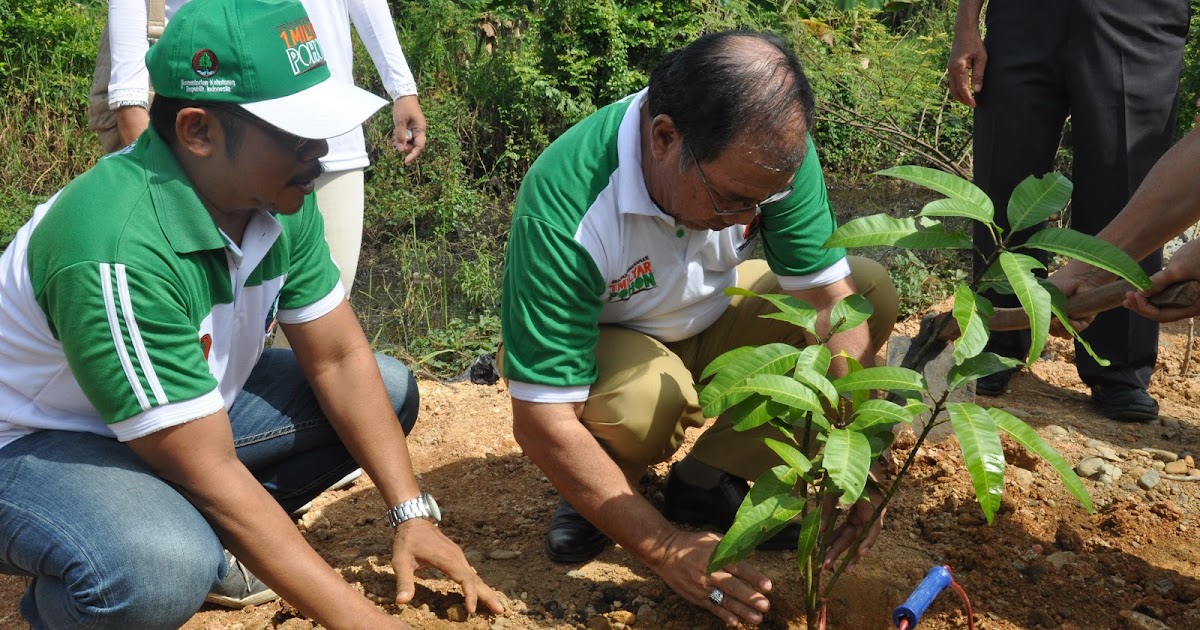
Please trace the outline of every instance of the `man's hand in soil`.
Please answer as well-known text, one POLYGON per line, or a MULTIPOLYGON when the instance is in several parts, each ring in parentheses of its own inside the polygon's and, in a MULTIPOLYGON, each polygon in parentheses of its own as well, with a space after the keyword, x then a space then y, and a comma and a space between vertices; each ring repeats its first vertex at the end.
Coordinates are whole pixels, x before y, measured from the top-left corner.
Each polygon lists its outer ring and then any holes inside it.
POLYGON ((497 595, 475 572, 466 559, 461 549, 452 541, 433 523, 425 519, 415 518, 407 521, 396 528, 393 544, 393 565, 397 581, 396 604, 406 604, 411 601, 415 594, 414 572, 425 567, 436 568, 462 586, 466 610, 472 614, 476 611, 477 603, 482 601, 491 612, 498 614, 503 612, 504 608, 497 595))
MULTIPOLYGON (((843 554, 850 550, 865 528, 869 527, 861 541, 854 549, 852 557, 846 568, 847 573, 853 570, 857 563, 871 548, 881 531, 886 510, 871 524, 871 518, 876 506, 880 504, 884 497, 884 492, 876 480, 879 473, 873 468, 872 478, 867 479, 864 496, 852 505, 842 521, 833 531, 828 549, 821 570, 831 570, 843 554)), ((838 496, 827 496, 823 508, 824 531, 828 531, 837 515, 836 505, 838 500, 838 496)))
POLYGON ((1166 268, 1151 277, 1152 287, 1144 292, 1128 292, 1123 306, 1141 315, 1158 322, 1170 322, 1194 316, 1200 312, 1200 302, 1188 308, 1160 308, 1150 303, 1147 299, 1173 284, 1193 280, 1200 280, 1200 241, 1191 241, 1178 250, 1171 258, 1166 268))
POLYGON ((730 627, 743 623, 757 625, 771 606, 765 594, 773 586, 769 579, 748 563, 742 562, 729 565, 711 575, 707 575, 707 562, 720 539, 718 535, 707 532, 688 532, 676 530, 663 547, 662 555, 649 565, 667 584, 672 590, 691 603, 714 614, 730 627), (708 598, 713 588, 718 588, 725 596, 720 606, 708 598))

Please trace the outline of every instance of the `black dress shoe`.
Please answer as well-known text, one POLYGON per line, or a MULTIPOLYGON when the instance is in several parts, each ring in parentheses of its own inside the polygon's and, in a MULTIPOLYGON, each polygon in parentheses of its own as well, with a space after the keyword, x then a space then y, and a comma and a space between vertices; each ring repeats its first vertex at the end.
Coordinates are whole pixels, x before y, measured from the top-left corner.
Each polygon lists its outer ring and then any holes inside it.
POLYGON ((591 560, 605 549, 612 541, 589 522, 563 499, 552 517, 546 537, 545 547, 547 555, 551 561, 559 563, 581 563, 591 560))
POLYGON ((1158 418, 1159 405, 1143 388, 1121 383, 1105 383, 1092 386, 1092 402, 1105 417, 1124 422, 1150 422, 1158 418))
MULTIPOLYGON (((715 488, 707 489, 692 485, 682 480, 673 466, 668 476, 664 497, 665 501, 664 515, 670 520, 699 527, 715 529, 724 534, 732 524, 738 509, 749 491, 749 484, 744 480, 723 472, 715 488)), ((796 549, 800 531, 800 524, 793 522, 772 537, 759 545, 758 549, 771 550, 796 549)))

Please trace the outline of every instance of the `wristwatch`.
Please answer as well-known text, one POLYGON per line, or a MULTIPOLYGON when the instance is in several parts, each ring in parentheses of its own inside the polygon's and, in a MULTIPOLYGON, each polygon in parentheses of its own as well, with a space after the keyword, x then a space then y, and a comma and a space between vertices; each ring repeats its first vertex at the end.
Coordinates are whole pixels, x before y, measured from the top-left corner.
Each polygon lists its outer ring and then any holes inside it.
POLYGON ((441 520, 441 512, 434 498, 429 493, 423 492, 416 497, 403 502, 392 507, 388 510, 387 515, 389 522, 393 528, 413 518, 425 518, 437 525, 441 520))

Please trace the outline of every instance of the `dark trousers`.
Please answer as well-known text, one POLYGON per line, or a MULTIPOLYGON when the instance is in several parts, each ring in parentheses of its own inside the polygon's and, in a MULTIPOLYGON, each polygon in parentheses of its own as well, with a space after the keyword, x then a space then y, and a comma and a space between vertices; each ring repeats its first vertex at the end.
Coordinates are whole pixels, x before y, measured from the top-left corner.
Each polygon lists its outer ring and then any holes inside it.
MULTIPOLYGON (((1171 145, 1176 116, 1178 87, 1189 20, 1188 0, 999 0, 988 3, 985 44, 988 56, 981 93, 977 97, 974 134, 975 182, 994 201, 998 222, 1007 230, 1006 207, 1014 187, 1029 175, 1042 175, 1051 170, 1067 115, 1071 117, 1072 178, 1071 228, 1096 235, 1124 206, 1152 166, 1171 145)), ((1100 315, 1083 335, 1099 355, 1112 363, 1102 368, 1076 343, 1077 369, 1084 384, 1121 383, 1146 388, 1157 358, 1158 324, 1121 308, 1100 315)), ((988 349, 1007 356, 1022 357, 1029 351, 1029 333, 994 333, 988 349)), ((994 248, 986 230, 976 230, 976 245, 988 255, 994 248)), ((1161 250, 1141 261, 1148 274, 1161 269, 1161 250)), ((990 295, 996 306, 1018 306, 1015 296, 990 295)))

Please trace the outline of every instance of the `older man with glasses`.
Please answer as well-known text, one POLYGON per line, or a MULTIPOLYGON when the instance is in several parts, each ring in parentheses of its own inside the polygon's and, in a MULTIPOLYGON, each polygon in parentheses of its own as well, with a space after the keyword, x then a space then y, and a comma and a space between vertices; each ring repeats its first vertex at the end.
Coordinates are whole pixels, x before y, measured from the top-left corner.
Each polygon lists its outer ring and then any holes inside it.
MULTIPOLYGON (((815 101, 795 54, 775 36, 735 30, 708 35, 663 59, 651 74, 647 89, 602 109, 569 130, 543 153, 525 177, 516 202, 504 279, 502 373, 510 385, 516 439, 562 495, 545 540, 550 559, 567 563, 589 561, 614 540, 652 569, 676 592, 730 624, 759 622, 768 606, 769 581, 749 564, 738 563, 708 576, 705 564, 719 536, 677 529, 667 518, 722 530, 729 526, 751 480, 781 461, 761 441, 771 428, 735 433, 727 419, 718 419, 672 469, 666 483, 666 519, 636 489, 647 466, 669 459, 682 444, 686 429, 705 425, 694 382, 710 360, 735 347, 781 341, 803 346, 814 341, 795 326, 758 316, 771 310, 765 301, 725 296, 724 289, 736 286, 762 293, 785 293, 815 305, 827 330, 830 308, 844 297, 859 292, 874 304, 875 314, 867 325, 833 336, 829 347, 869 366, 895 322, 897 298, 883 267, 821 246, 836 225, 810 132, 815 101), (751 260, 753 242, 760 239, 766 260, 751 260)), ((798 528, 791 526, 768 544, 777 548, 795 547, 798 528)))

